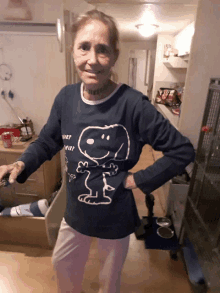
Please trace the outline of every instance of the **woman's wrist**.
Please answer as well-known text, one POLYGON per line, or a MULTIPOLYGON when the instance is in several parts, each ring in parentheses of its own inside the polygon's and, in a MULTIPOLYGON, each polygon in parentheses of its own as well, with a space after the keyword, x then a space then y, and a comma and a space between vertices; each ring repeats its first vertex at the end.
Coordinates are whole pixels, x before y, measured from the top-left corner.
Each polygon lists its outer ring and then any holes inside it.
POLYGON ((22 161, 17 161, 12 164, 10 165, 12 169, 10 173, 9 182, 11 184, 13 184, 17 178, 18 174, 19 176, 25 168, 25 163, 22 161))
POLYGON ((19 169, 21 173, 25 168, 25 163, 22 161, 18 161, 20 160, 16 161, 11 165, 14 166, 18 171, 19 169))
POLYGON ((129 172, 125 179, 124 180, 124 187, 127 189, 133 189, 137 188, 137 186, 134 179, 133 173, 129 172))

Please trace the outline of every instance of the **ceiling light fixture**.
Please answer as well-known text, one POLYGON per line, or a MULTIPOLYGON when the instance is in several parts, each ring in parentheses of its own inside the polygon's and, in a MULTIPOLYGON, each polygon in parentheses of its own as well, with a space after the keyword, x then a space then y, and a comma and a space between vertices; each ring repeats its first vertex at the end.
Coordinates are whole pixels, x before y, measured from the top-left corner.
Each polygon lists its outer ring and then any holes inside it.
POLYGON ((158 29, 159 26, 154 24, 140 24, 136 25, 136 27, 139 31, 141 35, 145 37, 149 37, 155 34, 157 29, 158 29))

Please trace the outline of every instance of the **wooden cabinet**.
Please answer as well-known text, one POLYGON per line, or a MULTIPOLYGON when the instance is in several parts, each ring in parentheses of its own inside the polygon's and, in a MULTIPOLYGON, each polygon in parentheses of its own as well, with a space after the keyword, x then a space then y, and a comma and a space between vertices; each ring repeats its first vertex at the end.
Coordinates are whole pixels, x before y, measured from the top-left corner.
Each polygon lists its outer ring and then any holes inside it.
MULTIPOLYGON (((16 183, 6 188, 2 188, 0 191, 1 199, 2 204, 8 206, 30 202, 36 201, 43 198, 49 199, 54 190, 57 183, 60 179, 61 174, 60 157, 59 153, 53 157, 51 161, 47 161, 34 173, 28 178, 26 182, 22 184, 16 183)), ((11 148, 4 148, 0 143, 0 165, 14 163, 18 158, 26 149, 33 140, 25 143, 18 143, 11 148)))
MULTIPOLYGON (((49 199, 52 193, 53 193, 58 182, 61 178, 61 172, 60 153, 59 153, 53 157, 51 161, 46 161, 36 172, 32 174, 24 184, 15 183, 8 187, 0 188, 0 198, 2 206, 13 206, 33 202, 43 198, 49 199)), ((48 231, 48 226, 53 227, 57 232, 49 231, 54 235, 57 233, 64 209, 65 205, 65 196, 64 198, 63 207, 57 213, 57 217, 58 221, 56 221, 56 216, 53 214, 53 219, 54 223, 50 223, 47 219, 49 215, 54 213, 53 209, 54 203, 53 202, 44 218, 36 217, 19 217, 14 218, 8 217, 6 218, 0 217, 0 242, 9 242, 17 244, 23 244, 40 246, 49 248, 53 246, 56 237, 55 236, 52 242, 48 231)), ((33 140, 23 143, 21 142, 14 144, 12 148, 4 148, 0 140, 0 165, 13 163, 26 149, 33 140)), ((56 201, 55 197, 54 201, 56 201)))

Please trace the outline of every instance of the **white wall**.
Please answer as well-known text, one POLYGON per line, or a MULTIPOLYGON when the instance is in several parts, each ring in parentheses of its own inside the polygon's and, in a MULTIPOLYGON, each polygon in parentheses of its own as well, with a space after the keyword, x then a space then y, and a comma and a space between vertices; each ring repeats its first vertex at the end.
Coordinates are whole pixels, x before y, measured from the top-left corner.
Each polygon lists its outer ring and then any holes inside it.
MULTIPOLYGON (((56 19, 60 17, 60 15, 62 12, 62 0, 36 0, 38 1, 32 0, 25 1, 28 5, 31 11, 32 17, 32 21, 35 22, 56 22, 56 19)), ((1 0, 0 3, 0 20, 3 21, 4 19, 4 9, 6 9, 9 0, 1 0)))
MULTIPOLYGON (((0 89, 8 92, 10 89, 14 94, 14 99, 6 98, 15 109, 21 118, 29 117, 33 122, 36 133, 38 134, 45 123, 47 119, 53 102, 55 97, 60 90, 66 83, 65 70, 65 57, 64 52, 60 54, 56 35, 33 34, 25 33, 6 33, 0 32, 0 47, 4 51, 0 50, 0 64, 3 62, 8 64, 12 70, 12 77, 10 81, 4 81, 0 80, 0 89)), ((76 13, 82 13, 94 7, 81 0, 37 0, 29 0, 28 2, 33 14, 33 21, 40 22, 56 22, 57 17, 61 17, 64 9, 70 9, 76 13)), ((0 125, 15 123, 19 123, 19 121, 5 101, 0 96, 0 125)), ((8 0, 0 0, 0 20, 3 20, 3 9, 7 6, 8 0)))
MULTIPOLYGON (((32 21, 35 22, 50 22, 55 23, 57 18, 60 18, 64 7, 65 10, 66 9, 70 10, 75 13, 78 14, 94 8, 94 6, 90 4, 83 0, 30 0, 26 0, 26 2, 31 11, 32 15, 32 21)), ((4 21, 4 10, 7 8, 9 0, 1 0, 0 3, 0 21, 4 21)))
POLYGON ((190 52, 192 40, 194 32, 194 28, 195 24, 196 23, 192 22, 174 37, 174 48, 178 50, 178 54, 179 56, 189 54, 190 52))
MULTIPOLYGON (((12 77, 10 81, 4 81, 0 80, 1 89, 8 93, 10 89, 14 94, 14 99, 12 100, 7 97, 8 102, 13 106, 21 118, 26 118, 27 115, 33 122, 36 133, 38 133, 46 121, 50 111, 51 106, 55 97, 58 92, 65 84, 65 55, 60 53, 56 36, 33 35, 19 34, 0 34, 0 46, 3 50, 3 55, 0 54, 0 62, 8 63, 12 71, 12 77), (5 60, 1 60, 3 56, 5 60)), ((19 123, 19 121, 5 101, 0 96, 0 123, 1 125, 13 123, 19 123)))
POLYGON ((158 89, 158 85, 162 82, 168 83, 183 82, 185 81, 186 74, 186 70, 184 69, 176 69, 166 67, 163 63, 164 59, 163 57, 164 55, 164 48, 165 44, 171 44, 173 47, 175 38, 171 35, 167 35, 159 34, 157 39, 156 56, 155 66, 154 75, 154 85, 152 97, 154 101, 158 89))
POLYGON ((90 4, 89 4, 83 0, 60 0, 63 2, 64 8, 70 10, 75 13, 78 14, 86 12, 86 11, 94 9, 94 6, 90 4))
MULTIPOLYGON (((119 82, 128 84, 128 73, 129 63, 130 51, 133 50, 138 50, 136 51, 143 50, 152 50, 152 63, 154 63, 155 57, 156 42, 150 42, 144 41, 146 42, 121 42, 120 45, 120 53, 119 58, 116 64, 114 69, 117 73, 119 82)), ((142 65, 141 64, 140 73, 142 77, 143 70, 145 72, 142 65)), ((150 71, 151 76, 153 73, 154 68, 152 67, 150 71)), ((146 91, 146 87, 142 87, 141 85, 142 91, 146 91)), ((148 94, 149 93, 145 92, 144 94, 148 94)), ((150 79, 150 82, 152 82, 152 79, 150 79)))
POLYGON ((220 22, 220 5, 219 0, 200 0, 198 7, 195 25, 195 34, 192 42, 190 58, 185 87, 184 100, 182 107, 182 112, 181 114, 179 128, 181 132, 190 138, 195 148, 197 147, 204 110, 209 86, 210 78, 216 77, 220 78, 220 60, 219 56, 220 40, 219 32, 220 22))

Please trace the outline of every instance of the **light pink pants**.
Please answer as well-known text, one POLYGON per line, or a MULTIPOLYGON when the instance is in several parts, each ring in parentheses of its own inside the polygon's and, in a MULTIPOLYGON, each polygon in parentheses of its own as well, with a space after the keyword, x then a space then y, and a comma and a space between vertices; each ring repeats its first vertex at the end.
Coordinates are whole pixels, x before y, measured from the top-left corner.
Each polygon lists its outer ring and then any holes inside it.
MULTIPOLYGON (((63 218, 60 228, 57 240, 52 257, 52 262, 56 273, 58 293, 80 293, 83 279, 84 269, 88 258, 92 237, 81 234, 68 225, 63 218)), ((100 287, 99 293, 120 293, 120 287, 121 271, 127 255, 129 245, 130 235, 124 238, 115 240, 107 239, 101 239, 97 238, 100 264, 100 271, 99 275, 100 287)))

